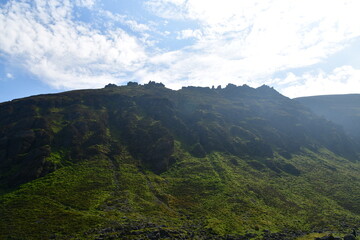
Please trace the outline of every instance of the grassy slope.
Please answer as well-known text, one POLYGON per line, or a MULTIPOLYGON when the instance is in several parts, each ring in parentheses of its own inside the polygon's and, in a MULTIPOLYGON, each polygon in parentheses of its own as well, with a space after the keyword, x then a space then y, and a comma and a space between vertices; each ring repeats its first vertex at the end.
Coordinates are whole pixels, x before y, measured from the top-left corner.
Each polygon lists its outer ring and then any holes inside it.
POLYGON ((278 231, 286 229, 305 230, 328 227, 333 229, 340 228, 339 223, 356 224, 360 217, 349 210, 359 211, 360 179, 356 172, 360 170, 359 164, 350 163, 327 152, 319 153, 308 152, 288 160, 306 173, 297 176, 265 170, 259 172, 247 163, 251 159, 243 159, 219 153, 213 153, 204 158, 194 158, 179 148, 177 152, 181 160, 159 176, 138 167, 130 156, 125 153, 118 156, 119 168, 114 168, 112 161, 103 156, 59 169, 53 173, 24 185, 18 190, 1 196, 0 221, 1 230, 0 238, 10 237, 32 239, 47 239, 55 235, 58 239, 81 238, 91 238, 101 234, 95 229, 104 229, 108 227, 133 222, 139 225, 146 223, 162 224, 171 229, 179 229, 184 232, 196 232, 204 229, 221 235, 250 232, 260 233, 264 229, 278 231))

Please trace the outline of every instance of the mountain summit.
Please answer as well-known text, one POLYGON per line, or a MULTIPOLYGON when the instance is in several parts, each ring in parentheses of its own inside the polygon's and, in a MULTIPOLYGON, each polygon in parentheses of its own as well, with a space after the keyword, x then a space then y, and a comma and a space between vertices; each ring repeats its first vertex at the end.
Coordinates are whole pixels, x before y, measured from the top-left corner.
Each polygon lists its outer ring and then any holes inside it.
POLYGON ((229 84, 224 88, 185 87, 177 91, 168 89, 161 83, 150 82, 144 85, 130 82, 127 86, 107 85, 104 89, 71 91, 58 94, 34 96, 0 104, 0 217, 0 238, 50 239, 116 239, 120 237, 127 239, 153 238, 213 238, 250 236, 261 236, 264 232, 313 231, 331 227, 337 229, 356 225, 360 219, 360 178, 359 145, 337 125, 316 115, 298 102, 283 96, 268 86, 254 88, 229 84))

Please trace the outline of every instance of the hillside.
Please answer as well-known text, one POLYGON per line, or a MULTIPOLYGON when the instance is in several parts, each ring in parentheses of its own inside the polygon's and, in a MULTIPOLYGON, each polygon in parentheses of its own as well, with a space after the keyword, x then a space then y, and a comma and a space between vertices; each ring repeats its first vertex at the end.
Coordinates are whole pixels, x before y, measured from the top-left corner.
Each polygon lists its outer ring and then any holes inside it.
POLYGON ((274 232, 280 232, 289 238, 297 233, 328 229, 346 230, 360 225, 360 175, 359 146, 337 125, 314 114, 296 101, 287 98, 267 86, 254 89, 247 86, 237 86, 230 84, 224 89, 189 87, 176 91, 165 88, 162 84, 151 82, 145 85, 130 83, 126 86, 109 85, 103 89, 74 91, 51 95, 40 95, 0 104, 0 239, 122 239, 194 238, 225 238, 229 239, 259 237, 274 232))
POLYGON ((302 104, 309 108, 315 113, 342 126, 348 135, 360 142, 360 94, 348 94, 344 95, 328 95, 308 97, 297 98, 296 100, 302 104))

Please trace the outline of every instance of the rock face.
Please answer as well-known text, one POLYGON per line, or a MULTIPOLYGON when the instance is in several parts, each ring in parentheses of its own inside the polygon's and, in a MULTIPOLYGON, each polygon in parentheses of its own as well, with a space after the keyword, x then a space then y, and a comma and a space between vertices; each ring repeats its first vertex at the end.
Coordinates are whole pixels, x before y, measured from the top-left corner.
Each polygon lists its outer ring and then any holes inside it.
POLYGON ((305 97, 294 99, 310 109, 315 113, 343 127, 347 134, 353 138, 360 143, 360 94, 346 94, 342 95, 329 95, 319 96, 305 97))
POLYGON ((230 84, 224 89, 188 87, 175 91, 166 88, 161 84, 151 82, 145 85, 130 83, 126 86, 108 85, 105 89, 75 91, 52 95, 41 95, 0 104, 0 217, 1 238, 47 239, 57 234, 65 239, 78 237, 86 233, 92 238, 119 234, 123 231, 130 236, 137 234, 142 237, 173 236, 209 236, 218 239, 244 239, 262 235, 271 239, 290 236, 284 232, 309 231, 314 228, 346 222, 355 223, 360 213, 360 204, 357 197, 360 193, 359 161, 358 156, 359 146, 339 126, 316 115, 297 102, 281 95, 267 85, 256 89, 246 86, 237 86, 230 84), (262 229, 271 229, 274 233, 262 234, 262 229))
POLYGON ((1 113, 0 148, 0 182, 5 184, 5 186, 16 186, 23 183, 45 175, 54 170, 54 166, 50 162, 46 162, 46 157, 50 156, 51 148, 50 146, 52 135, 50 128, 44 118, 37 118, 34 109, 35 106, 30 104, 14 104, 14 105, 3 107, 1 113))

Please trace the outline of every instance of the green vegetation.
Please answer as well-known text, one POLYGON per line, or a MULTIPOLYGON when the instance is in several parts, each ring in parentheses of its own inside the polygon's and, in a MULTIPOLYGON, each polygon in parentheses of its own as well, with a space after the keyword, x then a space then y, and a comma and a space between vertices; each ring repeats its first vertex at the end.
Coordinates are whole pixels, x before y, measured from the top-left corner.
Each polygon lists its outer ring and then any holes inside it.
MULTIPOLYGON (((258 239, 270 232, 289 233, 288 238, 296 238, 290 232, 312 233, 319 230, 329 230, 341 233, 349 233, 360 224, 360 163, 357 157, 357 145, 340 129, 335 125, 316 116, 295 102, 264 86, 256 89, 231 85, 224 89, 190 88, 174 91, 167 89, 163 86, 154 83, 142 86, 134 84, 122 87, 111 86, 104 89, 79 91, 33 97, 0 105, 0 239, 134 239, 169 238, 197 239, 246 235, 258 239)), ((324 235, 312 234, 302 238, 320 237, 324 235)))

